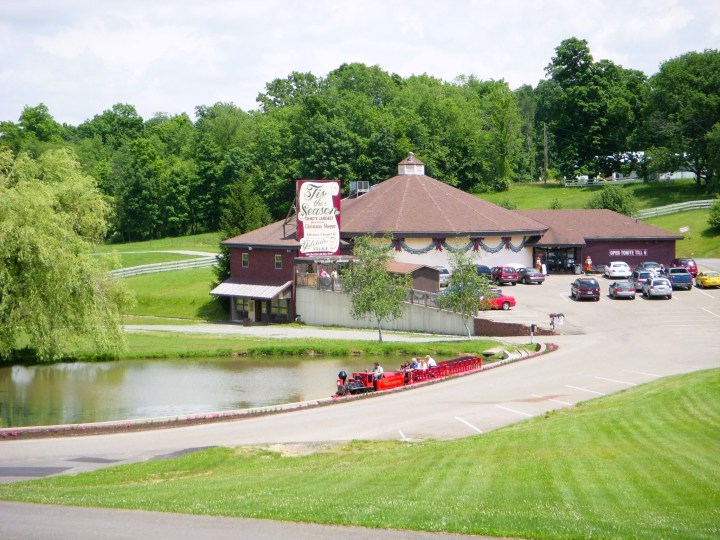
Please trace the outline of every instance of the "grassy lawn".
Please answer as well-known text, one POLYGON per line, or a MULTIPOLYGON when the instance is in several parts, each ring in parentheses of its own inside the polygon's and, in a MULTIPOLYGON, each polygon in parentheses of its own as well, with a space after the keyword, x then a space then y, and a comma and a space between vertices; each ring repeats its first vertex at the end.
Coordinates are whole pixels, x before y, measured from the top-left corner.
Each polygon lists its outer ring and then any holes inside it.
MULTIPOLYGON (((387 356, 410 357, 418 350, 418 344, 414 342, 383 342, 360 340, 338 340, 313 338, 301 339, 268 339, 238 335, 188 334, 157 331, 127 332, 128 351, 120 354, 121 359, 150 358, 206 357, 238 355, 260 356, 317 355, 341 357, 346 356, 387 356)), ((484 339, 475 339, 471 341, 423 342, 422 351, 440 358, 450 358, 470 352, 478 354, 499 344, 495 341, 484 339)))
POLYGON ((708 226, 709 209, 704 209, 662 216, 646 220, 646 222, 679 234, 684 234, 685 238, 676 243, 676 252, 678 256, 698 258, 720 258, 720 232, 712 229, 708 226), (679 229, 686 226, 690 226, 690 233, 680 233, 679 229))
MULTIPOLYGON (((505 201, 509 201, 515 204, 518 209, 549 209, 553 200, 557 200, 562 209, 575 209, 584 208, 588 201, 603 188, 599 186, 577 187, 566 187, 560 182, 552 181, 545 184, 536 182, 532 183, 512 184, 509 191, 496 193, 482 193, 481 197, 495 204, 501 204, 505 201)), ((694 200, 712 198, 706 193, 696 188, 693 180, 680 180, 669 182, 657 182, 649 184, 630 184, 623 187, 634 193, 637 198, 641 209, 654 207, 694 200)))
POLYGON ((116 252, 145 251, 184 250, 214 253, 219 253, 219 244, 223 239, 218 231, 213 233, 206 233, 181 237, 175 237, 153 240, 120 244, 104 244, 97 247, 97 251, 105 253, 116 252))
POLYGON ((227 320, 228 316, 217 301, 209 294, 214 277, 212 268, 199 268, 141 275, 124 279, 127 286, 135 293, 137 303, 126 315, 138 315, 186 319, 190 321, 207 320, 227 320))
POLYGON ((24 483, 0 485, 0 498, 5 500, 259 518, 346 525, 546 539, 604 538, 675 539, 715 539, 720 535, 720 423, 720 369, 668 378, 478 436, 443 442, 357 442, 311 455, 290 457, 260 449, 212 449, 176 459, 123 466, 75 476, 43 479, 24 483))

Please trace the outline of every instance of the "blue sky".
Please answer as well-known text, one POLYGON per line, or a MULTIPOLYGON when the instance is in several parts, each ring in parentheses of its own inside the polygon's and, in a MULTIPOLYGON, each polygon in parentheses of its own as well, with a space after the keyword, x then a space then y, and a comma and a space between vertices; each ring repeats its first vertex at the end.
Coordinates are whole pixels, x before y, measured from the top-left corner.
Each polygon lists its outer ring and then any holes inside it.
POLYGON ((450 82, 460 74, 507 81, 513 89, 523 84, 537 85, 561 40, 574 36, 588 41, 593 56, 653 75, 662 62, 688 52, 720 47, 720 2, 709 0, 429 0, 294 0, 194 0, 0 0, 0 120, 17 121, 24 106, 45 103, 56 120, 76 125, 120 102, 134 105, 145 120, 157 112, 194 114, 195 106, 229 101, 246 110, 257 108, 255 99, 269 81, 300 71, 323 76, 343 63, 362 62, 405 77, 422 72, 450 82))

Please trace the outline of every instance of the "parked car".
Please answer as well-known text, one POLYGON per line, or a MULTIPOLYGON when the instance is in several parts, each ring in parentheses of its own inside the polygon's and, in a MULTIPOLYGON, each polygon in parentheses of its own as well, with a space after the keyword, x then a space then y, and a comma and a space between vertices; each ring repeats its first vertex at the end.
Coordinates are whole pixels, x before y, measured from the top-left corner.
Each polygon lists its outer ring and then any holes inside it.
POLYGON ((688 269, 683 267, 674 267, 668 269, 666 275, 673 289, 681 289, 690 290, 692 287, 692 276, 688 269))
POLYGON ((571 290, 570 297, 577 300, 584 298, 590 298, 599 301, 600 297, 600 286, 597 280, 591 277, 584 277, 578 278, 571 283, 571 290))
POLYGON ((516 269, 512 267, 508 266, 499 266, 491 269, 491 281, 492 281, 499 285, 506 283, 509 283, 514 286, 518 280, 518 273, 516 269))
POLYGON ((516 301, 513 296, 505 295, 501 291, 490 289, 486 295, 479 298, 491 309, 498 309, 507 310, 516 305, 516 301))
POLYGON ((642 262, 636 266, 635 270, 644 270, 653 272, 655 275, 659 275, 662 267, 659 263, 646 261, 647 262, 642 262))
POLYGON ((626 281, 615 281, 609 285, 609 296, 614 299, 623 298, 627 298, 634 299, 636 294, 635 285, 629 281, 625 280, 626 281))
POLYGON ((631 275, 628 281, 634 285, 636 292, 641 292, 643 285, 648 278, 654 277, 654 273, 648 270, 635 270, 631 275))
POLYGON ((525 267, 518 270, 518 281, 525 284, 530 284, 534 283, 541 284, 545 281, 545 275, 541 272, 534 268, 529 267, 525 267))
POLYGON ((477 268, 477 274, 482 276, 483 275, 487 276, 489 280, 491 275, 491 270, 488 266, 482 265, 477 265, 476 270, 477 268))
POLYGON ((439 281, 440 287, 445 287, 449 284, 450 280, 451 274, 447 268, 443 267, 439 267, 440 274, 439 277, 439 281))
POLYGON ((702 271, 704 272, 699 272, 695 278, 695 283, 698 288, 720 287, 720 272, 712 271, 702 271))
POLYGON ((647 298, 656 297, 664 297, 668 299, 672 299, 672 287, 670 281, 665 278, 655 277, 647 279, 643 286, 643 296, 647 298))
POLYGON ((604 275, 608 278, 619 278, 626 279, 630 277, 632 273, 632 271, 627 263, 620 261, 611 261, 605 268, 604 275))
POLYGON ((670 266, 673 267, 682 267, 686 268, 690 272, 693 277, 696 277, 698 273, 698 268, 695 260, 691 258, 676 258, 671 261, 670 266))

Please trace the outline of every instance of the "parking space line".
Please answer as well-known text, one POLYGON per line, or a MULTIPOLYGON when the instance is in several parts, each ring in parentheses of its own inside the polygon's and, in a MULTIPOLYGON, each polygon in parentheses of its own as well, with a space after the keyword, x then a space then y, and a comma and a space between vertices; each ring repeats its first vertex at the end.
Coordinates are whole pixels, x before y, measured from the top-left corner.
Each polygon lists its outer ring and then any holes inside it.
POLYGON ((587 389, 579 387, 569 385, 565 385, 566 387, 590 393, 601 395, 606 395, 606 394, 601 392, 587 389))
POLYGON ((401 440, 405 441, 406 439, 405 435, 404 434, 400 429, 399 432, 399 433, 401 437, 401 440))
POLYGON ((706 291, 704 290, 698 289, 696 286, 696 290, 701 293, 707 296, 712 299, 715 299, 715 297, 706 291))
POLYGON ((623 384, 631 386, 636 386, 636 383, 634 383, 623 381, 608 378, 597 376, 595 378, 611 382, 614 382, 619 384, 623 384))
POLYGON ((534 415, 519 411, 496 404, 496 407, 500 408, 507 411, 522 415, 529 417, 531 417, 534 415))
POLYGON ((652 377, 660 378, 664 376, 661 375, 643 372, 634 371, 630 370, 621 370, 625 372, 637 374, 644 375, 652 377))
POLYGON ((551 398, 544 398, 544 396, 541 396, 536 394, 532 394, 533 397, 542 398, 548 400, 546 401, 550 401, 564 405, 571 406, 574 404, 567 402, 551 398))
POLYGON ((720 315, 719 315, 708 309, 703 307, 701 309, 714 316, 720 318, 720 315))
POLYGON ((463 423, 472 429, 476 431, 481 434, 483 434, 483 431, 473 425, 465 420, 459 417, 455 416, 455 419, 463 423))

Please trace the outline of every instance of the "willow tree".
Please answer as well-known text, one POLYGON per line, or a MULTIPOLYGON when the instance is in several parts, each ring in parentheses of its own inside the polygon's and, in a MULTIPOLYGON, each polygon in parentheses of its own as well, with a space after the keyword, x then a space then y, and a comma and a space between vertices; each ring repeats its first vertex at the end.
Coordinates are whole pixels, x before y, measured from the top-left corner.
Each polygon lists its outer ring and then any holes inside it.
POLYGON ((374 321, 378 330, 379 339, 382 343, 382 321, 391 321, 400 317, 403 311, 402 302, 407 298, 411 285, 411 275, 401 275, 389 273, 387 265, 393 260, 392 252, 387 249, 389 237, 379 241, 369 236, 356 238, 354 249, 355 261, 341 273, 340 277, 343 288, 351 297, 351 316, 356 319, 369 318, 374 321))
POLYGON ((36 161, 23 154, 14 159, 5 150, 3 162, 13 162, 0 170, 0 358, 11 359, 19 351, 24 350, 37 360, 54 360, 67 357, 78 344, 94 344, 96 353, 105 354, 122 348, 121 309, 132 300, 119 281, 111 280, 103 266, 102 258, 93 256, 93 244, 102 238, 106 231, 106 219, 109 209, 96 187, 93 179, 83 173, 73 154, 66 150, 53 150, 45 153, 36 161))

